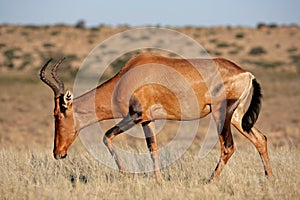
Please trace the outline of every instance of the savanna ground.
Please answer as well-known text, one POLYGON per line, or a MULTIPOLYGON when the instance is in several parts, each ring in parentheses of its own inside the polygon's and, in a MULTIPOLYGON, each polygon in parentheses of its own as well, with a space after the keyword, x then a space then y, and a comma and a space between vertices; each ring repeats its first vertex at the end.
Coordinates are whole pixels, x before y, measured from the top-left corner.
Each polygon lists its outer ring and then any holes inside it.
MULTIPOLYGON (((206 158, 200 160, 198 153, 206 132, 200 127, 192 145, 180 159, 162 170, 163 186, 156 185, 153 174, 140 174, 125 176, 114 170, 106 167, 88 154, 79 139, 70 147, 67 159, 57 161, 52 157, 53 139, 53 93, 38 78, 38 70, 49 57, 57 58, 66 56, 69 61, 64 67, 65 72, 63 77, 69 87, 72 87, 74 73, 86 55, 99 43, 111 35, 128 29, 130 27, 98 27, 90 29, 81 29, 63 26, 46 27, 24 26, 0 26, 0 169, 0 199, 62 199, 66 198, 83 199, 209 199, 297 199, 300 194, 299 156, 300 134, 300 63, 300 31, 299 27, 262 27, 258 29, 237 27, 199 28, 191 27, 175 28, 193 38, 205 47, 212 56, 221 56, 231 59, 253 73, 261 84, 264 96, 262 110, 256 126, 268 136, 269 151, 274 178, 270 180, 264 177, 263 167, 258 154, 249 142, 235 131, 233 135, 238 149, 227 165, 216 183, 205 184, 219 158, 219 144, 214 148, 206 158)), ((143 142, 131 140, 130 136, 124 135, 116 139, 118 143, 134 148, 135 145, 146 150, 143 142)), ((170 121, 158 136, 162 145, 172 137, 172 124, 170 121)))

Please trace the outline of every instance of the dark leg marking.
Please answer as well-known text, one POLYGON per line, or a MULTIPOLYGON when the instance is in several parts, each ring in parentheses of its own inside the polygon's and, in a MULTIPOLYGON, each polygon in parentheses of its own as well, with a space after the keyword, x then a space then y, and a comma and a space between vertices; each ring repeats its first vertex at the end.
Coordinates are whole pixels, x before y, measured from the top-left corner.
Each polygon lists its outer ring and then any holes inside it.
POLYGON ((112 140, 118 135, 126 131, 134 126, 142 120, 142 115, 141 106, 137 99, 135 98, 131 98, 130 101, 129 111, 128 115, 124 118, 117 124, 106 132, 104 137, 103 138, 103 142, 107 147, 109 151, 114 158, 118 167, 121 172, 125 172, 125 167, 121 160, 115 151, 112 144, 112 140))
POLYGON ((162 179, 160 171, 159 161, 158 144, 157 139, 155 133, 155 127, 154 122, 144 122, 146 123, 142 123, 142 125, 144 132, 148 149, 151 155, 152 161, 153 161, 153 165, 156 177, 156 182, 160 185, 161 185, 162 179))
POLYGON ((232 116, 238 104, 238 100, 227 100, 227 101, 220 103, 215 106, 216 110, 212 112, 214 118, 216 122, 218 129, 219 137, 221 148, 221 154, 220 159, 214 171, 211 176, 210 181, 212 181, 216 180, 219 176, 222 170, 234 152, 234 143, 233 139, 230 125, 232 116), (219 119, 224 115, 225 115, 225 119, 219 119), (222 127, 222 129, 219 128, 222 127), (225 110, 224 108, 225 105, 225 110))

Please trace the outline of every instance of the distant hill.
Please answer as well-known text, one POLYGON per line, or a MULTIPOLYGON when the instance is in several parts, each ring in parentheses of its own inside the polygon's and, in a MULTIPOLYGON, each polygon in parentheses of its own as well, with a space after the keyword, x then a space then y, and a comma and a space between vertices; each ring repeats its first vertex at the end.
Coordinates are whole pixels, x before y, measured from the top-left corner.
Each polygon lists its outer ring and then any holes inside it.
MULTIPOLYGON (((34 71, 41 67, 44 62, 50 58, 57 59, 63 57, 67 57, 67 61, 66 65, 71 69, 78 68, 90 51, 103 41, 113 35, 120 32, 131 29, 131 27, 125 26, 116 27, 102 26, 91 28, 74 27, 62 25, 52 26, 19 26, 1 25, 0 30, 0 72, 4 73, 8 71, 34 71)), ((260 67, 291 71, 295 72, 300 71, 300 49, 299 45, 300 37, 300 28, 296 26, 287 26, 283 27, 271 26, 259 26, 256 28, 234 27, 214 27, 210 28, 200 27, 184 27, 170 28, 188 35, 198 42, 208 51, 211 56, 225 57, 236 62, 245 68, 260 67)), ((145 37, 145 40, 150 39, 145 37)))

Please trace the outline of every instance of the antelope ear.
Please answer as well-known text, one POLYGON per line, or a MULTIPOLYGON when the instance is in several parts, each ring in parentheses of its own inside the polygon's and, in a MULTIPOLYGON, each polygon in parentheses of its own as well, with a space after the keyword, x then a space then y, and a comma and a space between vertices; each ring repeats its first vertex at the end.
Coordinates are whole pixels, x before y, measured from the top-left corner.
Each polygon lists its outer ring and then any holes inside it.
POLYGON ((64 100, 63 105, 66 109, 67 108, 72 104, 73 100, 73 96, 72 91, 71 93, 68 89, 67 91, 64 95, 63 100, 64 100))

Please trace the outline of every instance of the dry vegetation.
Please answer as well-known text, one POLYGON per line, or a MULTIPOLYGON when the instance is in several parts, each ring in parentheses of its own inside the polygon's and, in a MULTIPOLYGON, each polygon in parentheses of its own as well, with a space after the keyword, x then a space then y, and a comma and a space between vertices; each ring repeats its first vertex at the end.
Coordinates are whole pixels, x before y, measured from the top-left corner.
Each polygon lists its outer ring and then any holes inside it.
MULTIPOLYGON (((238 148, 237 152, 229 162, 217 183, 204 184, 218 161, 219 145, 203 161, 196 156, 204 137, 204 130, 200 128, 193 144, 180 160, 163 170, 164 183, 162 187, 156 186, 152 174, 141 174, 133 176, 124 176, 113 170, 105 167, 90 156, 78 140, 70 149, 69 156, 66 160, 56 161, 52 158, 53 138, 53 122, 52 117, 53 101, 52 92, 39 81, 37 74, 40 67, 50 57, 58 58, 66 56, 68 61, 64 66, 64 78, 71 88, 75 71, 87 54, 99 43, 113 34, 129 29, 129 27, 109 27, 103 26, 90 29, 82 29, 64 26, 46 26, 42 27, 30 26, 0 26, 0 175, 0 199, 59 199, 68 198, 89 199, 93 198, 114 199, 222 199, 295 199, 299 197, 300 179, 299 175, 300 119, 300 46, 300 28, 295 26, 287 27, 264 27, 257 29, 238 27, 234 28, 228 27, 205 28, 187 27, 175 29, 192 37, 207 49, 212 56, 221 56, 233 60, 253 73, 261 83, 264 95, 263 106, 257 125, 268 137, 271 161, 275 176, 271 181, 263 176, 262 165, 258 155, 246 139, 235 132, 234 136, 238 148)), ((159 136, 160 142, 168 141, 172 124, 168 122, 168 127, 163 129, 159 136)), ((127 135, 118 138, 125 145, 134 146, 136 143, 129 140, 127 135)))
MULTIPOLYGON (((69 62, 69 67, 77 68, 92 49, 101 42, 113 35, 131 29, 127 26, 119 27, 115 27, 101 26, 88 29, 77 28, 63 25, 51 26, 6 26, 4 25, 0 27, 0 49, 1 53, 0 62, 0 71, 15 70, 30 71, 35 70, 50 57, 56 58, 67 57, 69 62)), ((221 56, 229 58, 240 64, 250 67, 257 66, 267 68, 279 68, 291 71, 299 70, 300 50, 298 44, 300 37, 299 27, 295 26, 279 27, 260 27, 259 29, 239 27, 226 27, 204 28, 190 27, 176 28, 174 29, 188 35, 200 44, 213 56, 221 56)), ((144 37, 144 40, 149 40, 149 37, 144 37)))
POLYGON ((187 152, 182 158, 172 165, 162 170, 164 180, 162 186, 158 186, 155 182, 152 174, 143 174, 124 176, 118 172, 105 167, 85 153, 77 154, 73 151, 69 157, 63 161, 56 161, 52 159, 50 154, 44 151, 36 152, 21 152, 17 153, 6 150, 0 151, 1 166, 0 193, 2 199, 295 199, 299 197, 300 191, 298 190, 300 182, 298 173, 300 169, 297 160, 299 153, 299 149, 286 147, 275 149, 271 147, 271 158, 274 169, 275 178, 270 180, 265 178, 262 169, 262 165, 259 161, 258 155, 254 152, 252 148, 246 148, 245 151, 238 151, 226 168, 219 181, 212 184, 206 184, 207 178, 215 164, 219 153, 218 151, 213 151, 206 159, 201 160, 191 152, 187 152))

